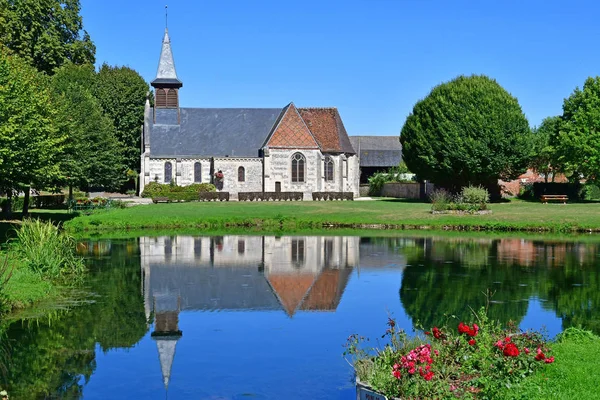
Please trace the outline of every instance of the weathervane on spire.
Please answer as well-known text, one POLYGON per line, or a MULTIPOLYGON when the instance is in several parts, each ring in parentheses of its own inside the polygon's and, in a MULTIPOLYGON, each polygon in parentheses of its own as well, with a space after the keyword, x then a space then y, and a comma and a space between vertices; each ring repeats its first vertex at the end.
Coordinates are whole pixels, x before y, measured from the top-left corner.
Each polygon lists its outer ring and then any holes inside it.
POLYGON ((165 5, 165 26, 168 30, 168 5, 165 5))

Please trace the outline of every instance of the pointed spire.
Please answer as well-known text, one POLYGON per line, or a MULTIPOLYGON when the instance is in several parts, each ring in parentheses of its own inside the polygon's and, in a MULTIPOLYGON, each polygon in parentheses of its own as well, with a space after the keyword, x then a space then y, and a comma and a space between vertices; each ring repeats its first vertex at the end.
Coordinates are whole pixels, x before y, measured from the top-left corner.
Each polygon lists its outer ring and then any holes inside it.
POLYGON ((156 78, 150 83, 155 87, 159 86, 166 87, 176 87, 178 88, 182 86, 182 82, 177 77, 174 60, 171 47, 171 44, 168 32, 168 28, 165 28, 165 32, 163 40, 156 78))
POLYGON ((174 360, 177 341, 178 338, 166 337, 155 338, 155 339, 159 355, 159 359, 163 378, 163 384, 166 390, 168 390, 171 375, 172 365, 174 360))

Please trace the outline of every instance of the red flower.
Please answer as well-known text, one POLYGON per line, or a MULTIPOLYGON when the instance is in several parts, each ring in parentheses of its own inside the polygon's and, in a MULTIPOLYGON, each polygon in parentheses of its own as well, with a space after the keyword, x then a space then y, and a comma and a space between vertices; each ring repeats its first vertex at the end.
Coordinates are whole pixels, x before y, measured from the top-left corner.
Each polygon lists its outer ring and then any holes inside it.
POLYGON ((401 378, 401 374, 399 370, 394 370, 393 372, 393 376, 398 379, 400 379, 401 378))
POLYGON ((439 328, 435 327, 434 326, 433 331, 432 329, 434 338, 439 339, 443 339, 445 335, 442 332, 439 328))
POLYGON ((520 352, 519 351, 517 347, 514 343, 509 343, 504 346, 503 353, 505 356, 516 357, 518 356, 520 352))
POLYGON ((430 371, 426 373, 423 377, 426 381, 430 381, 433 378, 434 374, 434 373, 430 371))
POLYGON ((476 344, 476 341, 473 339, 472 339, 468 341, 468 344, 472 346, 476 344))
POLYGON ((550 357, 545 359, 544 361, 549 364, 554 362, 555 358, 554 360, 554 356, 552 356, 550 357))
POLYGON ((462 322, 460 322, 458 326, 458 329, 459 333, 463 334, 464 333, 468 333, 469 329, 470 329, 468 325, 466 325, 462 322))

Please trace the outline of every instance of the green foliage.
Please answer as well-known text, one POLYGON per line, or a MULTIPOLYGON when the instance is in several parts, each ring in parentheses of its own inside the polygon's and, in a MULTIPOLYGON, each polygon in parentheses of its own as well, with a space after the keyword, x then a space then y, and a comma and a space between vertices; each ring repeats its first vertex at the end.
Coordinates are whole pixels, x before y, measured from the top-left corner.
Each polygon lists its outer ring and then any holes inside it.
POLYGON ((126 167, 133 171, 140 171, 140 127, 143 123, 144 117, 144 106, 149 87, 139 73, 128 67, 110 66, 104 63, 98 72, 94 92, 106 116, 110 118, 116 130, 116 138, 120 142, 126 167))
POLYGON ((62 179, 57 183, 83 187, 103 187, 109 190, 114 190, 119 188, 126 178, 126 168, 122 154, 123 149, 116 136, 115 128, 110 118, 104 115, 100 103, 94 96, 92 92, 96 78, 92 65, 77 66, 72 64, 67 64, 57 70, 52 79, 52 86, 55 100, 59 106, 60 126, 61 131, 68 135, 69 139, 61 155, 59 164, 62 172, 62 179))
POLYGON ((389 177, 387 173, 378 172, 374 174, 368 178, 369 186, 369 190, 368 194, 371 196, 379 196, 383 187, 385 183, 389 182, 389 177))
POLYGON ((18 58, 7 56, 0 50, 0 122, 0 190, 10 193, 30 184, 39 187, 59 176, 57 158, 61 151, 65 137, 59 134, 55 126, 56 113, 52 103, 46 80, 33 69, 18 58))
POLYGON ((80 279, 85 268, 82 260, 74 254, 75 243, 73 238, 65 233, 59 231, 58 227, 48 222, 44 222, 37 220, 25 220, 20 228, 17 232, 17 240, 15 243, 15 248, 18 255, 26 264, 29 269, 51 280, 59 280, 66 282, 67 278, 74 280, 80 279))
POLYGON ((462 189, 459 195, 454 196, 445 190, 443 189, 435 189, 430 196, 430 200, 432 204, 432 211, 465 211, 472 212, 486 210, 489 199, 489 195, 488 190, 480 186, 467 186, 462 189))
POLYGON ((486 203, 489 203, 489 195, 488 190, 480 186, 468 186, 463 188, 462 187, 461 196, 462 202, 466 203, 470 205, 478 205, 479 209, 486 210, 486 203))
POLYGON ((40 71, 51 75, 55 69, 69 62, 77 64, 93 64, 95 60, 95 47, 88 34, 83 28, 79 0, 1 0, 0 5, 0 43, 22 58, 40 71))
POLYGON ((600 187, 597 185, 589 183, 587 183, 582 187, 580 197, 581 198, 585 200, 600 200, 600 187))
POLYGON ((469 184, 490 187, 497 184, 498 179, 511 180, 524 172, 529 160, 530 153, 529 146, 530 131, 527 120, 517 100, 502 88, 496 81, 485 76, 473 76, 468 77, 462 76, 433 88, 429 95, 414 106, 402 129, 400 138, 403 148, 403 157, 408 167, 420 177, 456 191, 469 184))
POLYGON ((409 178, 411 174, 403 161, 398 167, 393 167, 389 168, 387 172, 378 172, 374 174, 368 179, 369 185, 369 196, 380 196, 382 188, 385 183, 393 182, 406 183, 414 183, 413 179, 409 178))
POLYGON ((202 192, 215 192, 216 190, 214 185, 207 183, 196 183, 185 186, 178 186, 173 183, 169 184, 162 184, 154 182, 151 182, 144 186, 144 190, 140 196, 145 198, 160 197, 168 197, 174 200, 184 200, 189 198, 189 200, 198 200, 198 194, 202 192), (191 196, 185 197, 186 194, 191 196))
POLYGON ((555 145, 558 162, 562 165, 567 174, 573 180, 578 180, 581 175, 589 181, 598 183, 600 179, 600 125, 600 76, 594 78, 590 77, 586 80, 582 89, 576 88, 572 94, 564 100, 562 121, 559 132, 554 134, 552 139, 555 145))
POLYGON ((550 176, 552 177, 552 181, 554 181, 555 175, 562 170, 557 159, 556 151, 554 143, 560 130, 562 118, 558 116, 545 118, 540 125, 532 130, 531 145, 531 160, 529 166, 534 171, 544 176, 547 183, 550 176))

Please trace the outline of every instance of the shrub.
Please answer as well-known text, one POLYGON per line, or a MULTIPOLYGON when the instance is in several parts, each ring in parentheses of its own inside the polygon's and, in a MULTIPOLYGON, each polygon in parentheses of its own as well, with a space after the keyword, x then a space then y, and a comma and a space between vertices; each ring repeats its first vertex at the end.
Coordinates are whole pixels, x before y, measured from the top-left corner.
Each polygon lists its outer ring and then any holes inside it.
POLYGON ((469 186, 467 187, 463 187, 461 193, 461 198, 463 202, 472 205, 477 205, 481 211, 486 209, 486 203, 489 203, 489 194, 487 190, 481 186, 469 186))
POLYGON ((369 196, 380 196, 383 185, 387 182, 389 178, 387 173, 378 172, 373 175, 368 179, 369 185, 369 196))
POLYGON ((53 280, 68 277, 77 277, 84 271, 85 267, 82 259, 75 255, 75 243, 74 239, 65 233, 60 231, 58 227, 48 222, 43 222, 37 220, 25 220, 20 228, 17 232, 17 240, 15 246, 17 252, 31 270, 53 280))
POLYGON ((152 182, 146 185, 140 197, 150 198, 155 197, 168 197, 173 200, 179 199, 171 196, 174 193, 188 193, 194 195, 194 200, 197 200, 199 193, 217 191, 214 185, 207 183, 203 183, 199 184, 197 183, 186 186, 178 186, 174 184, 163 184, 152 182))
POLYGON ((466 397, 494 398, 506 388, 523 380, 539 369, 554 362, 545 337, 541 333, 532 331, 520 331, 511 325, 503 329, 499 323, 488 320, 486 313, 483 309, 474 315, 474 323, 466 324, 462 321, 452 324, 458 328, 434 327, 425 333, 426 337, 418 336, 410 339, 404 331, 397 329, 394 319, 388 319, 388 328, 383 337, 388 339, 383 348, 361 348, 362 338, 356 335, 349 336, 344 354, 355 368, 358 379, 389 398, 462 398, 466 397))
POLYGON ((599 200, 600 198, 600 189, 597 185, 591 184, 586 184, 586 185, 582 187, 580 194, 580 198, 586 200, 599 200))
POLYGON ((369 185, 369 196, 380 196, 384 184, 389 182, 408 183, 415 183, 414 174, 410 173, 405 163, 401 162, 399 166, 389 168, 387 172, 377 172, 368 179, 369 185))
POLYGON ((444 189, 435 189, 430 195, 430 200, 432 204, 432 211, 444 211, 450 209, 450 205, 452 202, 452 195, 444 189))

